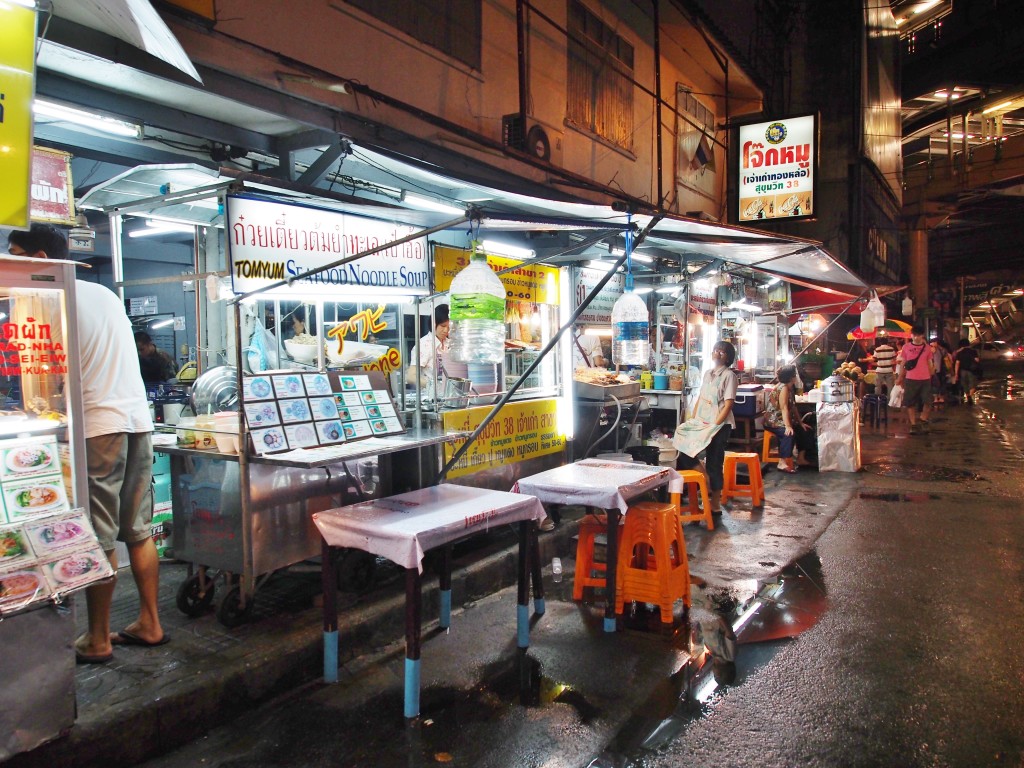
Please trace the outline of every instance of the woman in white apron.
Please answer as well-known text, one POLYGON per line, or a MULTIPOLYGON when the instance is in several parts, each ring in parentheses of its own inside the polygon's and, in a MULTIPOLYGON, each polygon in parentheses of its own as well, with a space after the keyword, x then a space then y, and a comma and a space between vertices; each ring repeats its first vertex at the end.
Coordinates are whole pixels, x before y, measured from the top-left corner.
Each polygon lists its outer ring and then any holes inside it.
POLYGON ((736 395, 738 380, 731 368, 736 356, 735 348, 728 342, 720 341, 715 344, 712 351, 714 368, 705 373, 691 417, 677 427, 672 443, 680 453, 678 469, 698 469, 706 474, 710 491, 712 514, 721 514, 721 493, 724 483, 723 468, 725 451, 731 431, 736 426, 732 410, 736 395), (702 451, 705 455, 704 466, 697 458, 702 451))

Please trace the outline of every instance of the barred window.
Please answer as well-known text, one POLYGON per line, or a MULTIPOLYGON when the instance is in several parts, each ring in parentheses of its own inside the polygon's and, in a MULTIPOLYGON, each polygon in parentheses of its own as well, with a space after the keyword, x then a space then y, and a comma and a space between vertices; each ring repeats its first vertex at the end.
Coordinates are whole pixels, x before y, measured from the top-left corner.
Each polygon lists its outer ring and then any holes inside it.
POLYGON ((482 0, 345 0, 351 5, 422 43, 436 49, 476 70, 481 70, 482 0))
POLYGON ((632 151, 633 119, 633 87, 634 47, 577 0, 568 0, 568 70, 567 121, 576 127, 589 131, 626 150, 632 151))

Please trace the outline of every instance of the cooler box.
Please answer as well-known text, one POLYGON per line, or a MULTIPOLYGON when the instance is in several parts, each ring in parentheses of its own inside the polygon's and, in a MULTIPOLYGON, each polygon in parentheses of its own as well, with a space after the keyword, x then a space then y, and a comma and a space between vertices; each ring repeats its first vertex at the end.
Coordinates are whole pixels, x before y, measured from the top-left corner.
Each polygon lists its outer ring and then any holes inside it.
POLYGON ((737 393, 733 411, 734 415, 745 417, 754 417, 763 412, 765 406, 766 396, 766 391, 762 385, 740 385, 737 389, 737 393))

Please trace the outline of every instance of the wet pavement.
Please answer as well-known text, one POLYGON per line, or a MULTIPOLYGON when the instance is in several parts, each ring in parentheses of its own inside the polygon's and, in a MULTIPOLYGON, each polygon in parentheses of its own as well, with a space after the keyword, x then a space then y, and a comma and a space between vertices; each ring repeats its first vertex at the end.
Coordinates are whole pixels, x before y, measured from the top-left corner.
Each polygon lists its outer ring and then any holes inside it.
MULTIPOLYGON (((261 592, 254 623, 227 630, 210 615, 188 620, 171 607, 183 566, 164 566, 163 605, 174 640, 162 649, 131 649, 112 665, 78 670, 80 719, 70 737, 10 761, 9 765, 128 765, 164 752, 145 766, 480 766, 729 766, 1022 765, 1024 657, 1016 650, 1024 619, 1024 552, 1021 389, 1013 379, 986 382, 980 404, 936 412, 931 434, 911 437, 900 420, 862 434, 865 473, 766 474, 768 502, 762 511, 739 501, 710 532, 691 524, 685 529, 692 572, 698 581, 690 618, 663 629, 656 614, 639 607, 613 636, 602 632, 599 606, 571 602, 571 523, 544 537, 546 558, 559 554, 566 578, 557 584, 547 574, 547 614, 534 621, 529 652, 514 648, 515 591, 484 572, 511 570, 510 539, 462 555, 469 572, 456 577, 456 610, 451 632, 424 631, 422 718, 410 727, 402 719, 401 582, 385 565, 369 595, 343 594, 342 647, 350 650, 337 686, 318 683, 320 651, 317 573, 287 572, 261 592)), ((119 598, 119 617, 128 621, 132 602, 119 598)))

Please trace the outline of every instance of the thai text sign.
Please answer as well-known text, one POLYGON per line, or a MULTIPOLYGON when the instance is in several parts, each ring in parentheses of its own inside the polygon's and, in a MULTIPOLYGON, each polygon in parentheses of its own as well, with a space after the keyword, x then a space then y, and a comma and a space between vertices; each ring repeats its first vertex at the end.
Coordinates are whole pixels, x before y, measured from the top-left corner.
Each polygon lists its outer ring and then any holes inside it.
POLYGON ((816 117, 811 115, 795 118, 741 126, 739 132, 738 221, 749 221, 787 217, 805 217, 813 215, 814 199, 814 174, 816 166, 816 117))
MULTIPOLYGON (((557 398, 506 404, 447 475, 449 479, 464 476, 483 470, 561 451, 566 443, 557 426, 557 398)), ((473 432, 491 410, 490 405, 462 410, 445 412, 441 418, 446 431, 451 430, 473 432)), ((445 459, 450 460, 465 441, 458 441, 445 445, 445 459)))
POLYGON ((416 233, 416 228, 332 211, 231 195, 227 201, 228 221, 227 238, 233 289, 237 294, 260 290, 281 280, 292 279, 290 287, 276 290, 303 294, 318 293, 342 293, 371 299, 375 296, 426 295, 429 289, 426 238, 412 240, 316 274, 308 274, 328 264, 416 233))
POLYGON ((8 322, 0 326, 0 375, 9 376, 64 374, 68 372, 68 360, 66 351, 61 341, 53 337, 51 325, 37 320, 33 317, 26 317, 22 323, 8 322))
POLYGON ((32 104, 34 92, 36 14, 34 9, 6 2, 0 4, 0 181, 0 226, 26 228, 29 222, 29 193, 32 158, 32 104))
MULTIPOLYGON (((532 264, 498 276, 506 288, 508 301, 523 301, 545 304, 558 304, 558 268, 536 264, 532 264)), ((452 280, 470 262, 470 250, 435 245, 434 259, 435 291, 442 292, 449 290, 452 280)), ((521 261, 509 258, 487 254, 487 262, 489 267, 496 272, 520 265, 521 261)))
POLYGON ((30 217, 32 221, 71 225, 75 225, 75 215, 73 189, 71 178, 71 154, 64 152, 34 146, 32 155, 30 201, 30 217))
MULTIPOLYGON (((611 323, 611 314, 615 301, 624 294, 624 275, 616 272, 605 286, 601 293, 595 296, 584 312, 578 318, 578 323, 593 323, 607 325, 611 323)), ((589 294, 597 285, 606 273, 600 269, 580 268, 577 273, 575 288, 574 306, 578 307, 589 294)))

